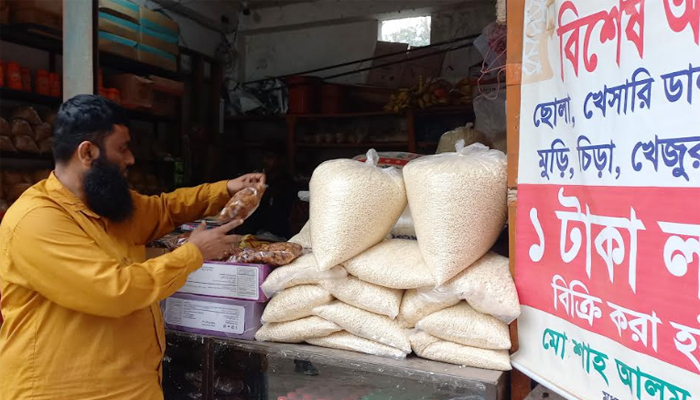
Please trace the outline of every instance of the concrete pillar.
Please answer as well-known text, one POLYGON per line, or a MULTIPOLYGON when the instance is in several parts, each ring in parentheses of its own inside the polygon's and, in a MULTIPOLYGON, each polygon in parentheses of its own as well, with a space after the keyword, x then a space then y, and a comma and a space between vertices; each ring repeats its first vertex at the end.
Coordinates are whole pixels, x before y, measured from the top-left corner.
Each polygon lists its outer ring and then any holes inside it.
POLYGON ((96 1, 90 0, 63 0, 63 101, 79 94, 94 94, 96 85, 95 78, 98 60, 97 48, 95 43, 96 7, 96 1))

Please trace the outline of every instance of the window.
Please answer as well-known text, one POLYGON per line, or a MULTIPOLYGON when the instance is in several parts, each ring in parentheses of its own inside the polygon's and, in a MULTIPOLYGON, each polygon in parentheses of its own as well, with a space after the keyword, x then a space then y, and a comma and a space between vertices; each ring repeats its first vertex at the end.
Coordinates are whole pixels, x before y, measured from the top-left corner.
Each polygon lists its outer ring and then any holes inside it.
POLYGON ((412 47, 417 47, 430 45, 431 17, 429 16, 388 20, 382 21, 380 27, 380 40, 388 42, 393 42, 408 43, 412 47))

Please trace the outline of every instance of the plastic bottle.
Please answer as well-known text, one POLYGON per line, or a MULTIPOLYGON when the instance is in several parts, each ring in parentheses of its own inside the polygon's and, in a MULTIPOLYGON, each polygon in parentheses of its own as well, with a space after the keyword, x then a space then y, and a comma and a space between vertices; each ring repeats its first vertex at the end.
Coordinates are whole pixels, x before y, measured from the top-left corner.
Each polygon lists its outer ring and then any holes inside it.
POLYGON ((22 82, 20 68, 19 64, 15 62, 9 62, 7 65, 7 85, 10 89, 17 90, 22 90, 22 82))

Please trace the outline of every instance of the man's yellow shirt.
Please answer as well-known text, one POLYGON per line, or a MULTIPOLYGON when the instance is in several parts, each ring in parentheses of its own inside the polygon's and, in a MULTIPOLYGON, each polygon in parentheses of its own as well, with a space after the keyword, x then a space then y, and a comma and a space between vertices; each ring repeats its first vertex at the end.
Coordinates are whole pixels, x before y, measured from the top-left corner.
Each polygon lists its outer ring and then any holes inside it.
POLYGON ((202 255, 194 245, 187 244, 168 254, 145 261, 145 245, 171 231, 176 225, 217 213, 230 198, 225 182, 185 189, 158 196, 144 196, 133 193, 135 212, 131 220, 119 224, 111 223, 92 212, 53 175, 31 188, 7 211, 0 227, 0 309, 5 320, 0 330, 0 400, 161 400, 162 358, 165 348, 164 324, 158 302, 174 293, 184 284, 189 274, 202 266, 202 255))

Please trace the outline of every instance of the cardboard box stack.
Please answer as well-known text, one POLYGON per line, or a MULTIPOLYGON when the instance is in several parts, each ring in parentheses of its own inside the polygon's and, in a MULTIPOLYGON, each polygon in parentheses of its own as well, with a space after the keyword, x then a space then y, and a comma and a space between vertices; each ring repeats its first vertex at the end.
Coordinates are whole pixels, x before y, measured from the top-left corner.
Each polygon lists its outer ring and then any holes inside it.
POLYGON ((62 31, 62 17, 63 13, 62 0, 8 0, 7 4, 9 7, 9 16, 10 22, 17 24, 30 24, 48 28, 58 31, 62 31))
POLYGON ((100 50, 172 71, 177 71, 177 57, 179 53, 179 28, 178 24, 161 13, 149 10, 127 0, 99 0, 99 46, 100 50))

